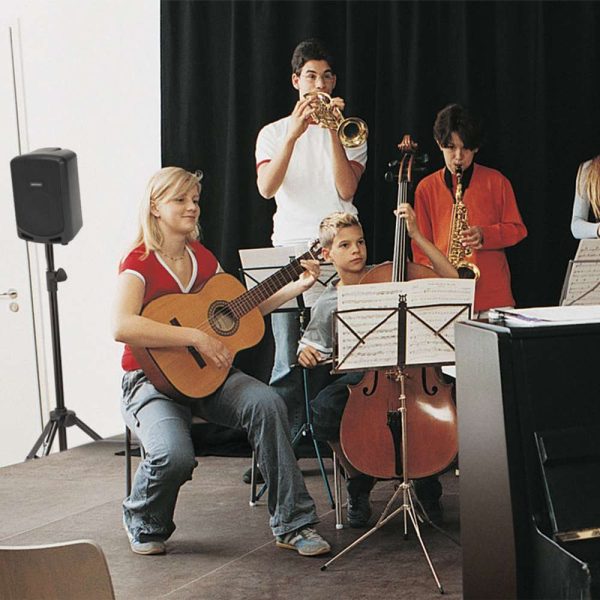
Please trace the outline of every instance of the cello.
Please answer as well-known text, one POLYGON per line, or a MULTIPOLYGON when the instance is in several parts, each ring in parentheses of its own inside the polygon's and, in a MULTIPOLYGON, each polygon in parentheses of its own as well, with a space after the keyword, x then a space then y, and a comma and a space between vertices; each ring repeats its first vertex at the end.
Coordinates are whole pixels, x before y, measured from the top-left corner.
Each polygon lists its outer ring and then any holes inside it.
MULTIPOLYGON (((349 397, 340 424, 340 443, 345 455, 352 465, 361 472, 380 479, 400 478, 415 479, 427 477, 444 471, 454 460, 458 451, 457 417, 455 404, 452 395, 452 384, 445 383, 439 367, 421 367, 400 365, 396 367, 367 371, 359 383, 349 387, 349 397), (401 406, 404 402, 405 423, 401 422, 401 406), (403 474, 403 455, 405 451, 407 473, 403 474)), ((384 263, 373 268, 363 277, 360 283, 396 282, 438 276, 431 268, 408 261, 406 255, 407 233, 405 220, 398 216, 397 210, 393 262, 384 263)), ((403 154, 399 163, 397 205, 407 202, 414 163, 419 160, 416 154, 417 145, 405 135, 399 147, 403 154)))

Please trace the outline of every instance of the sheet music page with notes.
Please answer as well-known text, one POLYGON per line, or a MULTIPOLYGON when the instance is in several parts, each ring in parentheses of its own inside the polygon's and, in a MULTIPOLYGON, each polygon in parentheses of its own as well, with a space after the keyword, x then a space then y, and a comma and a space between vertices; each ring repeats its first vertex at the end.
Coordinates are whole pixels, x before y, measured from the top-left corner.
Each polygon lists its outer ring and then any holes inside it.
POLYGON ((570 262, 561 300, 561 305, 595 305, 600 304, 600 240, 590 239, 583 239, 580 243, 574 260, 570 262))
POLYGON ((455 322, 469 319, 473 309, 475 280, 435 279, 422 279, 407 283, 416 284, 407 297, 409 312, 407 319, 407 364, 418 364, 455 363, 454 332, 455 322))
POLYGON ((580 241, 574 260, 577 261, 600 261, 600 239, 584 239, 580 241))
POLYGON ((596 261, 586 262, 571 261, 565 295, 561 303, 563 305, 572 305, 576 304, 587 305, 596 305, 600 304, 600 260, 596 261))
POLYGON ((407 282, 372 284, 339 287, 338 293, 337 338, 337 365, 340 370, 365 369, 394 366, 398 365, 398 307, 400 294, 406 295, 407 310, 406 337, 400 341, 406 349, 405 365, 430 364, 454 364, 454 322, 469 319, 474 297, 475 282, 471 280, 445 279, 422 279, 407 282))

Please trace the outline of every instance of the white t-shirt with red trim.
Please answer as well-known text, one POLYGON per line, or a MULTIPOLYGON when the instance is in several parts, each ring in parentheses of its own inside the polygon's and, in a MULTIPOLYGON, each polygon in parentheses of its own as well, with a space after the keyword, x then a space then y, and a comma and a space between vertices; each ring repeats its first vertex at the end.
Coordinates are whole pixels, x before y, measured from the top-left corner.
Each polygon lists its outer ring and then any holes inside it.
MULTIPOLYGON (((274 246, 284 246, 302 244, 318 237, 318 227, 323 218, 334 212, 341 211, 354 214, 358 212, 351 199, 346 202, 340 198, 336 189, 332 164, 331 136, 328 130, 316 125, 310 125, 305 133, 297 140, 282 184, 275 195, 276 209, 273 219, 273 228, 272 241, 274 246)), ((290 118, 289 116, 264 126, 258 134, 255 153, 257 169, 262 163, 270 161, 276 156, 283 144, 286 136, 290 118)), ((367 142, 355 148, 345 148, 346 154, 349 160, 358 164, 364 169, 367 161, 367 142)))
MULTIPOLYGON (((142 244, 130 252, 119 265, 119 273, 128 273, 137 277, 143 282, 145 287, 143 305, 160 296, 170 293, 188 293, 197 291, 213 275, 219 270, 219 264, 215 256, 199 242, 194 241, 186 249, 192 260, 193 271, 189 282, 181 282, 176 275, 159 255, 151 251, 146 258, 142 258, 145 248, 142 244)), ((125 345, 122 360, 122 368, 126 371, 138 370, 140 367, 133 355, 129 346, 125 345)))

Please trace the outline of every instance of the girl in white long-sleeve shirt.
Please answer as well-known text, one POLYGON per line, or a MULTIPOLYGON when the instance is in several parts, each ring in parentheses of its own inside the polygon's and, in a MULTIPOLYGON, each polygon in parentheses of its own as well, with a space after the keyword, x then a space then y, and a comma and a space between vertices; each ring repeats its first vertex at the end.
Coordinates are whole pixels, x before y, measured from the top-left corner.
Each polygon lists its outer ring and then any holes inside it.
POLYGON ((572 217, 571 226, 572 235, 577 239, 594 238, 600 238, 600 154, 593 159, 583 162, 579 167, 576 180, 576 185, 572 217), (592 221, 589 220, 590 207, 596 220, 592 221))

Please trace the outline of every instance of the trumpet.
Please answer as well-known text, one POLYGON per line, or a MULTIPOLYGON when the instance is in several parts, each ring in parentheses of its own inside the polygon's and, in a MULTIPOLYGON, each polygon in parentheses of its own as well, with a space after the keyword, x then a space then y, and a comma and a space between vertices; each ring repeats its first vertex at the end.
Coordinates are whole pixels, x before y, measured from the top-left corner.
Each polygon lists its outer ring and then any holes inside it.
POLYGON ((365 142, 368 136, 368 127, 364 120, 357 117, 345 118, 339 109, 331 103, 332 99, 330 95, 324 92, 313 91, 304 94, 304 98, 311 99, 311 105, 315 110, 312 115, 314 122, 322 127, 329 129, 336 130, 341 143, 344 147, 351 148, 359 146, 365 142))
POLYGON ((462 233, 469 228, 467 208, 463 201, 462 172, 461 168, 457 166, 456 171, 457 181, 455 195, 455 201, 453 207, 447 257, 450 263, 456 268, 461 279, 473 279, 477 280, 480 276, 480 271, 477 265, 466 259, 472 255, 473 251, 471 247, 464 247, 461 240, 462 233))

